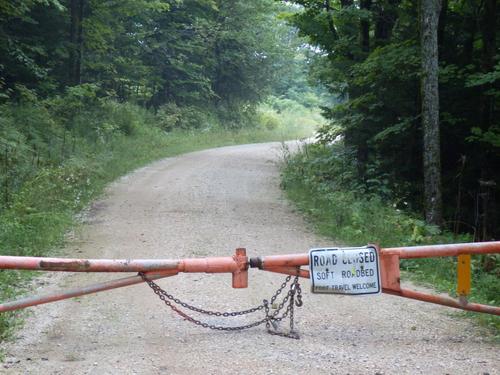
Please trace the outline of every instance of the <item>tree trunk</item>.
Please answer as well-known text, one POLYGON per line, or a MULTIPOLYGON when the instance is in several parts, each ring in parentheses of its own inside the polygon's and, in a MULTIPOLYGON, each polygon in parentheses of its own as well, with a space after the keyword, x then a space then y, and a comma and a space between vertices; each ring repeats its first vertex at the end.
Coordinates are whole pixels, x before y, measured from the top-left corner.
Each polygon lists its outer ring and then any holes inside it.
POLYGON ((81 83, 81 67, 83 43, 83 20, 84 0, 71 0, 70 5, 70 18, 71 22, 70 29, 70 52, 69 81, 71 85, 76 85, 81 83))
MULTIPOLYGON (((481 30, 483 46, 482 51, 481 65, 482 71, 486 73, 494 71, 496 50, 496 0, 486 0, 484 8, 483 16, 481 20, 481 30)), ((483 89, 481 109, 481 126, 483 130, 487 130, 491 126, 493 118, 493 114, 494 96, 483 93, 493 88, 489 85, 484 85, 483 89)))
MULTIPOLYGON (((491 151, 487 148, 483 148, 481 154, 483 161, 481 164, 480 196, 483 202, 482 209, 482 213, 481 230, 482 236, 481 240, 489 240, 495 230, 494 224, 496 215, 494 207, 490 201, 494 195, 493 193, 495 184, 494 178, 497 174, 497 168, 492 168, 487 161, 491 155, 491 151)), ((481 64, 482 71, 486 73, 494 71, 495 66, 496 44, 496 27, 497 21, 496 17, 497 7, 496 0, 485 0, 484 7, 480 25, 482 39, 481 64)), ((480 126, 484 133, 488 131, 495 121, 495 99, 493 95, 489 94, 494 87, 492 83, 481 86, 480 109, 480 126)))
POLYGON ((392 34, 392 30, 394 26, 398 16, 397 9, 401 1, 399 0, 390 0, 388 1, 377 2, 376 7, 376 14, 375 29, 374 34, 375 42, 379 45, 384 45, 390 38, 392 34))
MULTIPOLYGON (((362 51, 368 53, 370 50, 370 24, 368 19, 363 18, 360 23, 361 43, 361 47, 362 51)), ((360 3, 360 9, 365 10, 370 10, 372 4, 372 0, 361 0, 360 3)))
POLYGON ((421 0, 420 18, 421 59, 422 77, 421 82, 422 102, 423 158, 424 186, 424 202, 426 223, 437 225, 442 224, 442 202, 441 179, 440 142, 439 119, 438 63, 438 26, 441 4, 441 0, 421 0))

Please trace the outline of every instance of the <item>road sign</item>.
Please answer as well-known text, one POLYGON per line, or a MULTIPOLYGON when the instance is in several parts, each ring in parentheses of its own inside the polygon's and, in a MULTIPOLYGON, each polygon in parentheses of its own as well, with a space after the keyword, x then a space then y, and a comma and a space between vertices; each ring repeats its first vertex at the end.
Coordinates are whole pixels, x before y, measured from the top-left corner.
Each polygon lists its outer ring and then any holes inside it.
POLYGON ((310 249, 309 254, 310 278, 313 293, 355 295, 380 294, 381 290, 379 258, 376 247, 371 246, 366 247, 346 248, 324 248, 310 249))

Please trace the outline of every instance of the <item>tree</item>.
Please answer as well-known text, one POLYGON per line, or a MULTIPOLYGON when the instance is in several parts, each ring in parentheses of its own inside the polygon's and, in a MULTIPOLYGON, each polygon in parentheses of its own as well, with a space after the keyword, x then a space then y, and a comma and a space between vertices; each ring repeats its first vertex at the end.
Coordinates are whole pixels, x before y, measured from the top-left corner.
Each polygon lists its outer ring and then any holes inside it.
POLYGON ((214 71, 212 83, 212 88, 215 95, 215 102, 221 112, 225 112, 229 115, 235 112, 234 109, 242 106, 252 108, 270 94, 284 57, 291 57, 285 46, 287 37, 283 32, 283 23, 276 20, 276 15, 280 8, 274 1, 264 0, 244 1, 240 0, 234 1, 217 0, 217 9, 216 24, 214 35, 214 71))
POLYGON ((18 1, 0 1, 0 100, 10 99, 18 99, 29 90, 34 94, 46 95, 57 90, 61 71, 66 60, 65 39, 65 22, 64 18, 65 8, 58 0, 41 1, 25 0, 18 1))
POLYGON ((69 9, 70 7, 70 26, 69 69, 69 81, 70 85, 76 85, 81 83, 81 71, 83 47, 83 28, 84 16, 85 0, 70 0, 69 9))
POLYGON ((420 22, 421 57, 422 77, 421 82, 422 110, 421 117, 422 121, 423 143, 424 200, 426 221, 430 224, 441 225, 442 219, 441 161, 440 148, 439 109, 438 70, 438 25, 441 6, 441 0, 421 0, 420 9, 421 13, 420 22))

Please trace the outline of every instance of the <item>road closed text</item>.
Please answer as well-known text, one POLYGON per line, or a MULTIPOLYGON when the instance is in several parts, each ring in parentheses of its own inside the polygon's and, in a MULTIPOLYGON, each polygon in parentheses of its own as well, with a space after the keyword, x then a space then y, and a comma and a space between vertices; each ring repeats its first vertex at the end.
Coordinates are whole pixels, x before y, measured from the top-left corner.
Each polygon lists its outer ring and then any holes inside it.
MULTIPOLYGON (((376 262, 376 254, 371 251, 360 251, 356 256, 352 257, 342 257, 342 264, 371 263, 376 262)), ((313 255, 313 267, 321 266, 336 265, 338 262, 338 255, 335 253, 318 253, 313 255)))
POLYGON ((380 285, 379 266, 377 250, 373 247, 364 247, 362 248, 338 248, 312 249, 309 254, 310 258, 310 269, 312 288, 313 293, 347 294, 352 295, 375 294, 380 293, 381 290, 380 285))

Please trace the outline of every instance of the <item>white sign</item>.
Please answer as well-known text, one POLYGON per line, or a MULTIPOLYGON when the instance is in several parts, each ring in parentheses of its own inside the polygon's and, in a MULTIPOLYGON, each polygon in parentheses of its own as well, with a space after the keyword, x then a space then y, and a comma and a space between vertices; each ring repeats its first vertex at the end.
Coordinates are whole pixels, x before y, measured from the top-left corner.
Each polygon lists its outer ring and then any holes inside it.
POLYGON ((311 284, 313 293, 356 295, 377 294, 381 292, 379 258, 376 247, 371 246, 351 248, 325 248, 311 249, 309 252, 309 263, 311 284))

